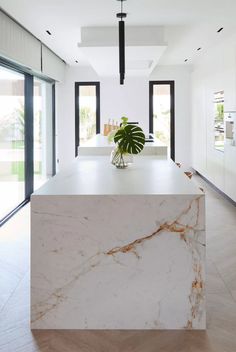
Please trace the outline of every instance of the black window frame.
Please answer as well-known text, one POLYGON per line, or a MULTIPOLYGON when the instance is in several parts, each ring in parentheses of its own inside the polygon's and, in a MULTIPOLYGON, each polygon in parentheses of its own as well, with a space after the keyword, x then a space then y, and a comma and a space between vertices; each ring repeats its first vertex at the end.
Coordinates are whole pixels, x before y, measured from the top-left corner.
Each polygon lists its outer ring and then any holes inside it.
POLYGON ((149 132, 153 134, 153 94, 154 86, 157 85, 169 85, 170 87, 170 139, 170 156, 173 161, 175 161, 175 81, 173 80, 159 80, 157 81, 149 81, 149 132))
POLYGON ((33 136, 34 128, 34 107, 33 103, 34 95, 34 77, 42 80, 48 83, 52 83, 52 149, 53 153, 52 158, 52 175, 54 176, 56 172, 56 145, 55 141, 56 137, 55 92, 55 81, 48 78, 42 75, 35 73, 31 70, 27 68, 12 62, 0 56, 0 66, 18 73, 24 75, 24 96, 25 100, 24 105, 24 109, 25 129, 24 133, 25 155, 25 199, 7 214, 2 218, 0 218, 0 227, 4 224, 17 212, 25 205, 30 201, 30 197, 34 190, 34 134, 33 136))
POLYGON ((80 86, 95 86, 96 88, 96 134, 100 133, 100 86, 100 82, 96 81, 87 81, 85 82, 75 82, 75 157, 79 156, 78 155, 78 150, 80 139, 79 131, 80 121, 79 113, 80 109, 79 102, 79 90, 80 86))

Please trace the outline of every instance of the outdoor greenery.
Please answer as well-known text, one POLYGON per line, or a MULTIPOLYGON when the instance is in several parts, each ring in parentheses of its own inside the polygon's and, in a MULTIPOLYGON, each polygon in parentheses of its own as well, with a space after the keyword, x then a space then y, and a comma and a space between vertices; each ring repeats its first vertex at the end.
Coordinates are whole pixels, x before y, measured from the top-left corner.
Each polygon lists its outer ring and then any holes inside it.
POLYGON ((12 162, 11 163, 11 174, 15 176, 17 176, 17 181, 24 181, 25 177, 24 161, 14 161, 12 162))
POLYGON ((12 140, 20 140, 20 141, 24 139, 24 107, 23 102, 19 101, 19 107, 12 112, 14 113, 1 117, 0 132, 0 139, 3 140, 11 139, 12 140))
POLYGON ((224 92, 222 91, 214 94, 215 98, 214 105, 215 114, 214 121, 215 137, 214 135, 215 141, 215 148, 220 151, 224 151, 224 137, 225 139, 224 132, 224 127, 225 129, 224 122, 224 92))
POLYGON ((80 108, 80 115, 79 113, 80 119, 81 133, 80 131, 81 138, 80 136, 81 140, 82 140, 86 141, 92 138, 96 133, 96 121, 95 112, 89 107, 85 106, 80 108))
POLYGON ((224 104, 217 104, 217 114, 215 120, 221 122, 223 122, 224 118, 224 104))
POLYGON ((12 148, 10 149, 24 149, 24 140, 12 140, 11 142, 12 144, 12 148))
MULTIPOLYGON (((24 137, 25 124, 24 111, 24 105, 22 101, 19 101, 19 106, 10 114, 6 115, 1 118, 0 131, 0 146, 2 150, 6 150, 14 156, 14 152, 20 151, 24 153, 23 151, 25 146, 24 137)), ((22 156, 22 160, 12 160, 1 162, 3 170, 10 170, 10 175, 12 175, 13 179, 17 179, 17 181, 24 181, 25 176, 24 163, 24 159, 22 156), (3 168, 3 163, 5 165, 3 168)), ((41 111, 38 111, 35 115, 34 122, 35 126, 34 137, 35 141, 40 144, 41 142, 41 137, 42 133, 41 128, 41 111)), ((34 173, 40 175, 42 171, 42 161, 35 161, 34 166, 34 173)), ((2 180, 5 176, 6 175, 1 175, 2 180)), ((9 174, 7 176, 9 179, 9 174)))
POLYGON ((170 128, 170 110, 168 109, 166 110, 162 110, 161 113, 157 114, 159 115, 155 114, 154 115, 155 126, 156 124, 157 126, 155 130, 155 137, 166 145, 169 146, 170 142, 170 138, 169 134, 170 128))

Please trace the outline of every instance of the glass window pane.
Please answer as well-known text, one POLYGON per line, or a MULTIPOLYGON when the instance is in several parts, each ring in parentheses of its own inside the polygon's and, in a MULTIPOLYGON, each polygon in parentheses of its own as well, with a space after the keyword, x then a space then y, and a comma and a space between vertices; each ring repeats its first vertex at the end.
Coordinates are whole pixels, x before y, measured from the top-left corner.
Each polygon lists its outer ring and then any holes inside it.
POLYGON ((34 78, 34 190, 35 190, 45 183, 52 175, 52 161, 53 157, 52 142, 52 85, 44 81, 34 78))
POLYGON ((24 131, 25 127, 24 110, 24 75, 22 75, 13 71, 0 67, 0 220, 21 203, 25 198, 24 151, 24 131))
POLYGON ((221 91, 214 93, 214 129, 215 149, 216 149, 223 152, 224 150, 225 131, 224 110, 224 91, 221 91))
POLYGON ((153 115, 154 119, 153 122, 154 134, 156 138, 157 138, 165 145, 170 149, 170 120, 171 100, 170 85, 158 84, 160 85, 154 85, 153 90, 153 115))
POLYGON ((96 98, 96 88, 95 84, 90 86, 80 86, 79 89, 79 108, 80 106, 79 115, 79 127, 80 145, 84 144, 94 136, 96 135, 96 103, 97 105, 96 98))

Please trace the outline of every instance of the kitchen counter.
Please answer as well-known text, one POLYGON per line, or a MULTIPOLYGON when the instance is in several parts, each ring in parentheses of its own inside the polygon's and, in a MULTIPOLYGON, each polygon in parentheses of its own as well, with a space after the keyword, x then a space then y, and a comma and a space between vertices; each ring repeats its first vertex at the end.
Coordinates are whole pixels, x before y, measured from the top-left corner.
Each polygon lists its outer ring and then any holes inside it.
POLYGON ((201 192, 188 178, 183 175, 183 171, 176 166, 172 160, 168 160, 163 157, 145 156, 142 157, 134 156, 134 163, 125 169, 118 169, 110 164, 109 157, 99 156, 91 157, 78 157, 74 163, 68 168, 51 179, 42 187, 34 193, 33 197, 36 195, 156 195, 160 194, 165 195, 178 195, 201 194, 201 192))
POLYGON ((111 165, 108 156, 80 157, 66 170, 57 175, 32 195, 31 202, 31 329, 205 329, 205 196, 184 174, 173 162, 162 157, 152 156, 136 157, 133 165, 122 171, 111 165))
MULTIPOLYGON (((79 146, 78 149, 78 154, 79 156, 100 155, 100 156, 105 155, 110 155, 111 151, 115 148, 115 143, 111 142, 108 141, 108 137, 100 134, 98 134, 90 140, 85 144, 83 146, 79 146)), ((153 142, 146 142, 143 150, 140 154, 140 156, 147 155, 154 155, 167 156, 168 150, 167 146, 164 146, 161 142, 154 138, 153 142)))

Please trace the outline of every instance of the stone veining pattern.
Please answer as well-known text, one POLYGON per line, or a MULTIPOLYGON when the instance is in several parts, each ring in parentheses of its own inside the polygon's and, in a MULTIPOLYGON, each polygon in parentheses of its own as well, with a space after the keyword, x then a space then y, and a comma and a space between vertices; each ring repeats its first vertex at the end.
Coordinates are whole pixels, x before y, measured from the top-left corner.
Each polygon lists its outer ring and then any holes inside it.
POLYGON ((32 231, 31 304, 31 327, 37 329, 186 329, 205 329, 205 235, 204 196, 159 196, 34 196, 32 200, 32 231))

